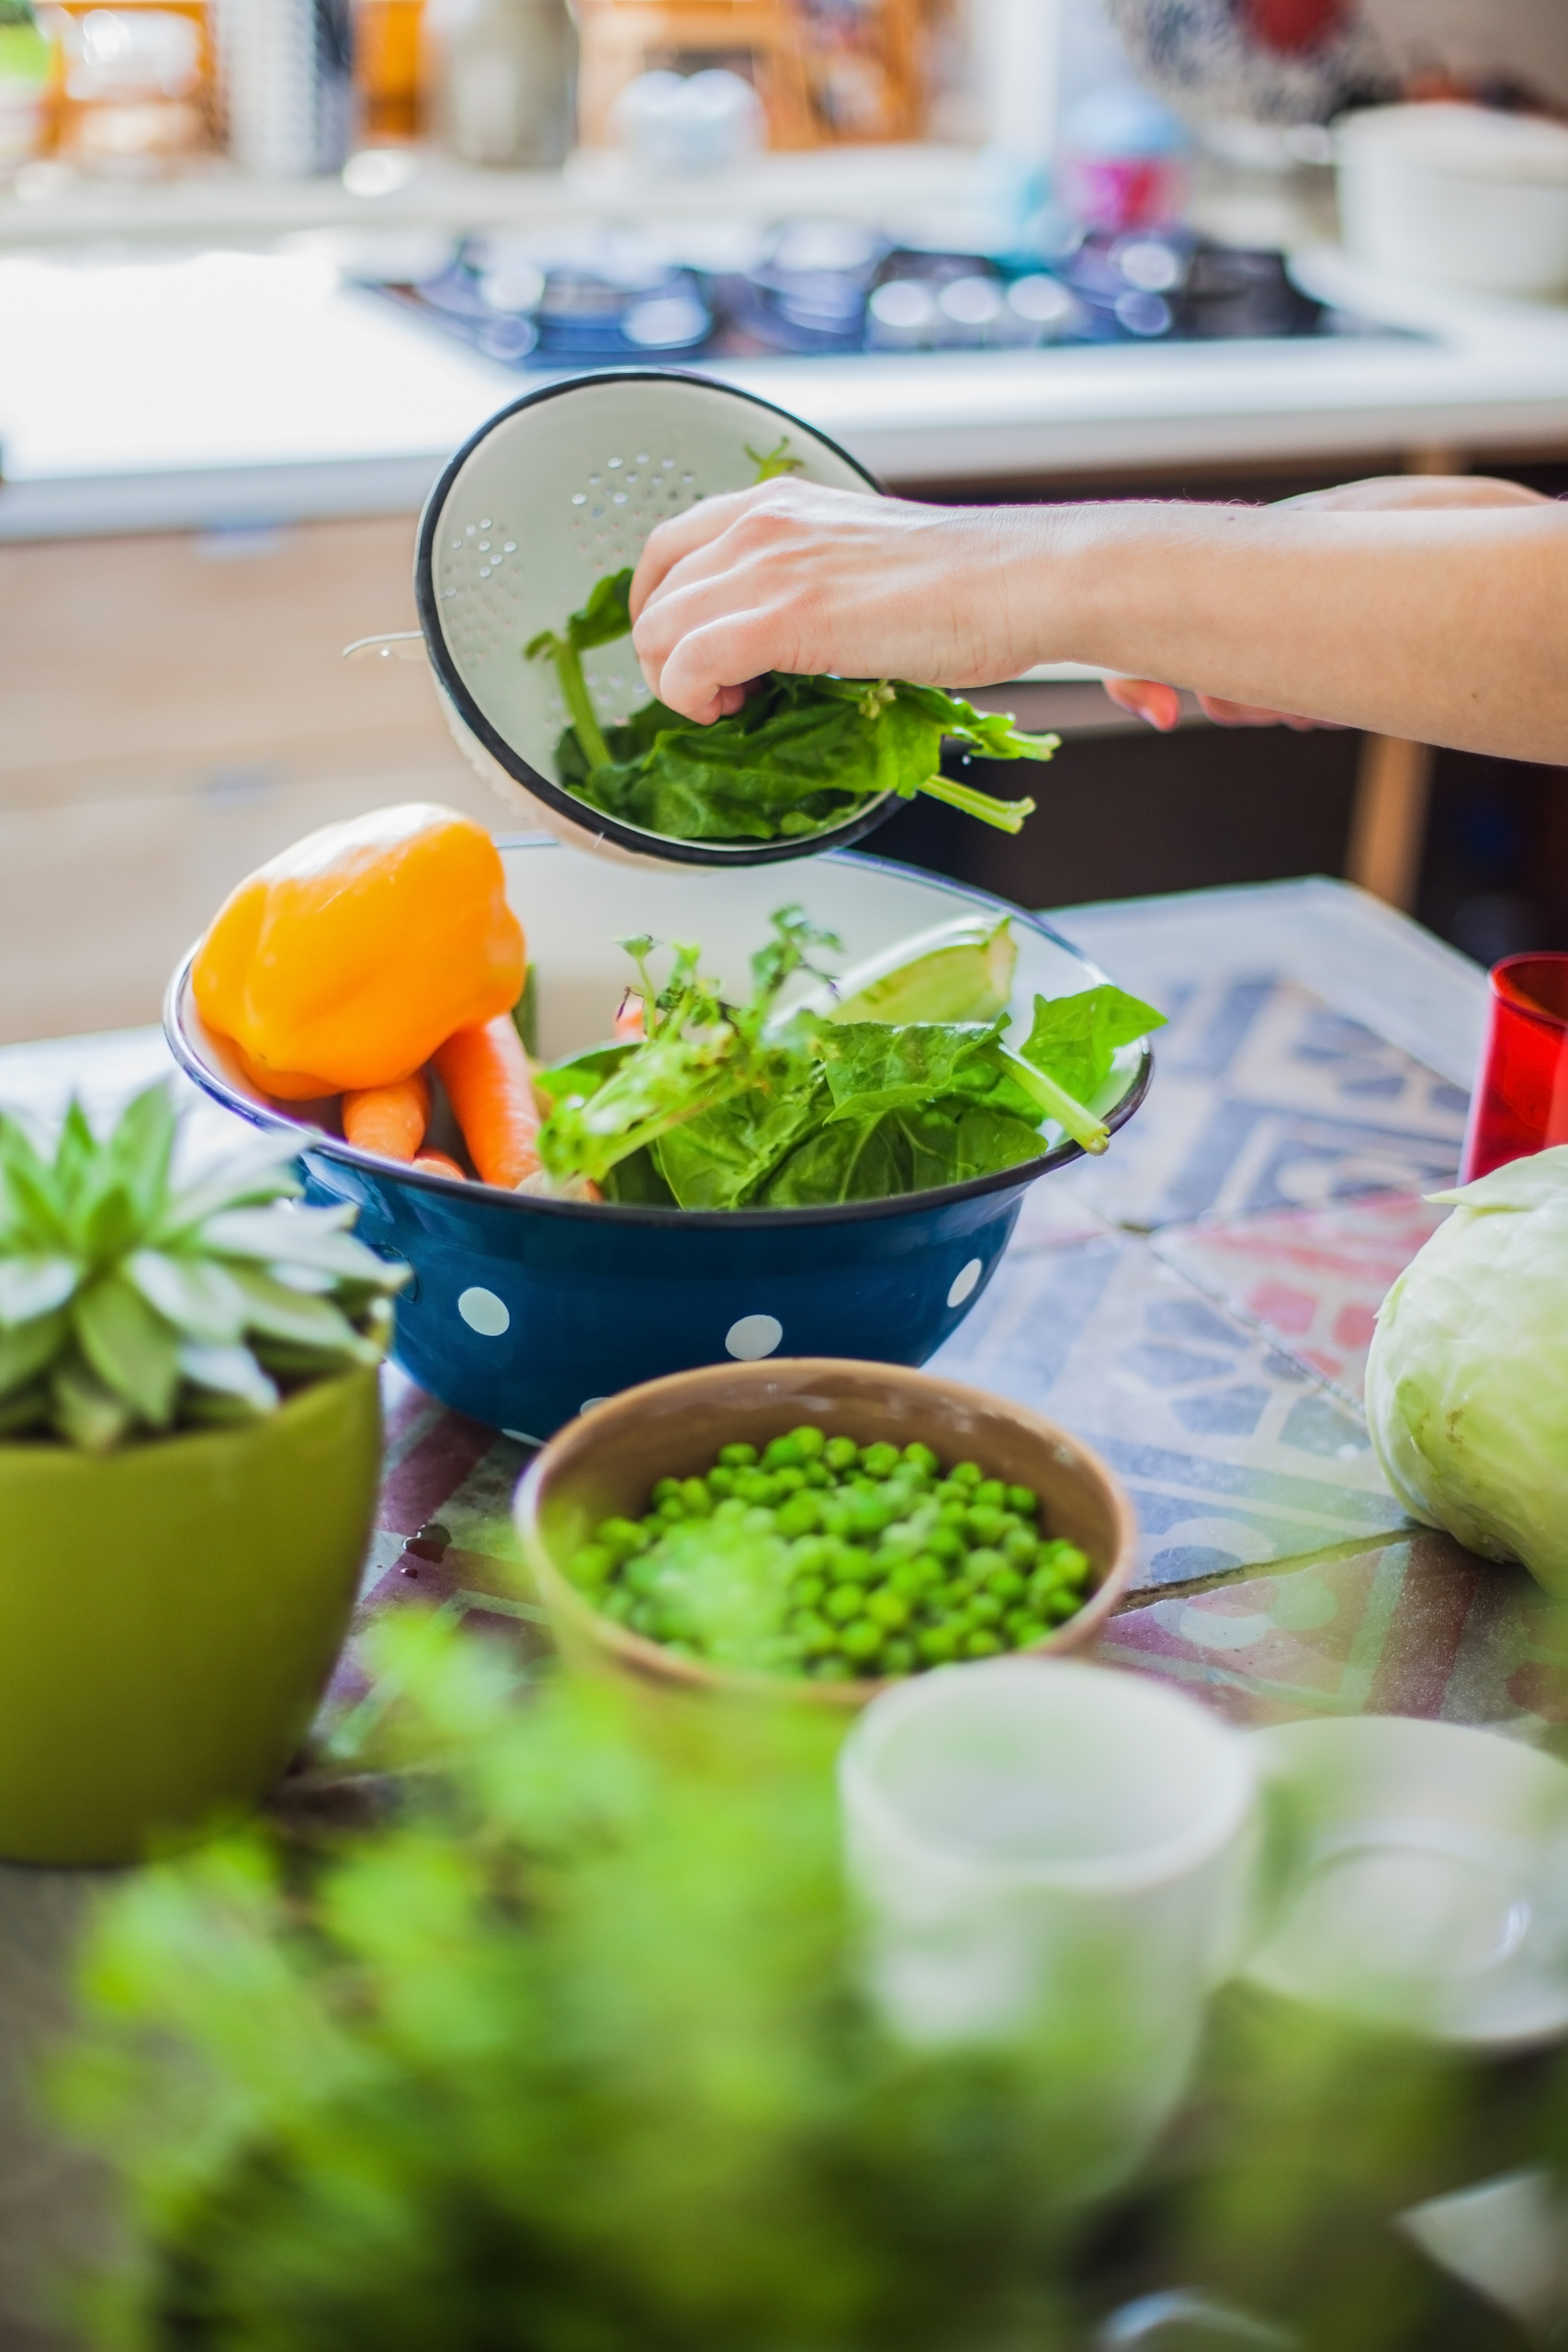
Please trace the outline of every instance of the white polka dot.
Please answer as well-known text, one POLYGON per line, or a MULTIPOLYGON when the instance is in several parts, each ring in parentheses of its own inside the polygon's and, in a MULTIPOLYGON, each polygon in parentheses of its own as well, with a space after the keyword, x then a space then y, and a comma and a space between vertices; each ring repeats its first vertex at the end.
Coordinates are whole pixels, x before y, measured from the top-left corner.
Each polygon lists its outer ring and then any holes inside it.
POLYGON ((499 1337, 510 1328, 511 1315, 503 1301, 494 1293, 481 1286, 473 1286, 465 1290, 457 1300, 457 1311, 464 1322, 478 1334, 487 1337, 499 1337))
POLYGON ((969 1261, 955 1276, 947 1294, 947 1305, 955 1309, 972 1295, 980 1279, 983 1270, 982 1261, 977 1258, 969 1261))
POLYGON ((755 1314, 739 1318, 728 1330, 725 1340, 727 1352, 733 1358, 743 1361, 752 1361, 765 1358, 776 1351, 783 1337, 783 1326, 776 1317, 766 1314, 755 1314))

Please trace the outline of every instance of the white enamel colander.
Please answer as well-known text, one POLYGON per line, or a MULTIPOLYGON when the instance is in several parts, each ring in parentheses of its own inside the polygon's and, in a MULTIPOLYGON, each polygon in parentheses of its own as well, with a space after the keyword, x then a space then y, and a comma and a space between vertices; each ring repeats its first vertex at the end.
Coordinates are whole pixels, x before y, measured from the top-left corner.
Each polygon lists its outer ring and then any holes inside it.
MULTIPOLYGON (((419 531, 414 583, 423 638, 450 729, 465 753, 520 818, 581 849, 656 865, 746 865, 795 858, 854 842, 893 812, 897 797, 884 794, 844 822, 806 838, 729 843, 682 841, 624 823, 577 799, 560 784, 555 749, 568 719, 552 664, 525 658, 524 647, 542 630, 558 630, 600 578, 634 564, 655 525, 704 497, 751 486, 763 456, 780 450, 802 479, 864 492, 881 485, 835 444, 773 404, 702 377, 664 370, 610 372, 543 386, 491 418, 449 461, 428 499, 419 531)), ((619 723, 649 698, 628 637, 585 654, 587 685, 603 723, 619 723)), ((403 651, 396 639, 364 639, 350 654, 403 651)))

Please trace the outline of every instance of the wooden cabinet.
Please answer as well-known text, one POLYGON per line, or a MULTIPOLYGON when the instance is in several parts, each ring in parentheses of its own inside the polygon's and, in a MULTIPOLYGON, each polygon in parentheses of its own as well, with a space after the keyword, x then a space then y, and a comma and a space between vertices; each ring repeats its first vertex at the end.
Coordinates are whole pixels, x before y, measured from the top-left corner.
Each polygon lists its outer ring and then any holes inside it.
POLYGON ((0 664, 0 1042, 153 1021, 172 966, 231 886, 265 858, 312 827, 393 799, 434 798, 501 826, 505 812, 451 741, 423 664, 343 662, 342 648, 358 636, 413 626, 412 516, 316 524, 284 531, 81 540, 0 547, 0 598, 6 619, 0 664))

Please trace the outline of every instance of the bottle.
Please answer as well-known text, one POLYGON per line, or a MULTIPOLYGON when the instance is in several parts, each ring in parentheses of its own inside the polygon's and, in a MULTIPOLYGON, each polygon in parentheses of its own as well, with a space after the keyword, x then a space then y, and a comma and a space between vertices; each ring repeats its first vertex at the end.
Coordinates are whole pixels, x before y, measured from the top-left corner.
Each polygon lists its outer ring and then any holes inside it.
POLYGON ((348 154, 352 117, 352 27, 349 0, 216 0, 220 72, 230 152, 241 167, 262 177, 288 178, 338 171, 348 154))
POLYGON ((427 0, 424 19, 425 84, 429 116, 437 141, 457 159, 474 164, 519 168, 554 168, 563 163, 573 141, 578 34, 565 0, 427 0))
POLYGON ((416 140, 422 130, 420 79, 423 0, 355 0, 354 61, 357 102, 357 137, 360 144, 377 146, 416 140))

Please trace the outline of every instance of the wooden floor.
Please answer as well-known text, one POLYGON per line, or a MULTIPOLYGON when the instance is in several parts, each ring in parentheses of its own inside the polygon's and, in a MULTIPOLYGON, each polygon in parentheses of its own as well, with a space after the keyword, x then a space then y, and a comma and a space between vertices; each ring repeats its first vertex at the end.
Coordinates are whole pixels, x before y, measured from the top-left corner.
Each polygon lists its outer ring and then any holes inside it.
POLYGON ((452 743, 423 664, 342 662, 343 646, 375 631, 413 627, 412 516, 307 526, 283 533, 152 537, 0 547, 0 1043, 154 1020, 170 969, 231 886, 261 861, 313 826, 389 801, 430 797, 464 809, 499 831, 514 822, 452 743))

